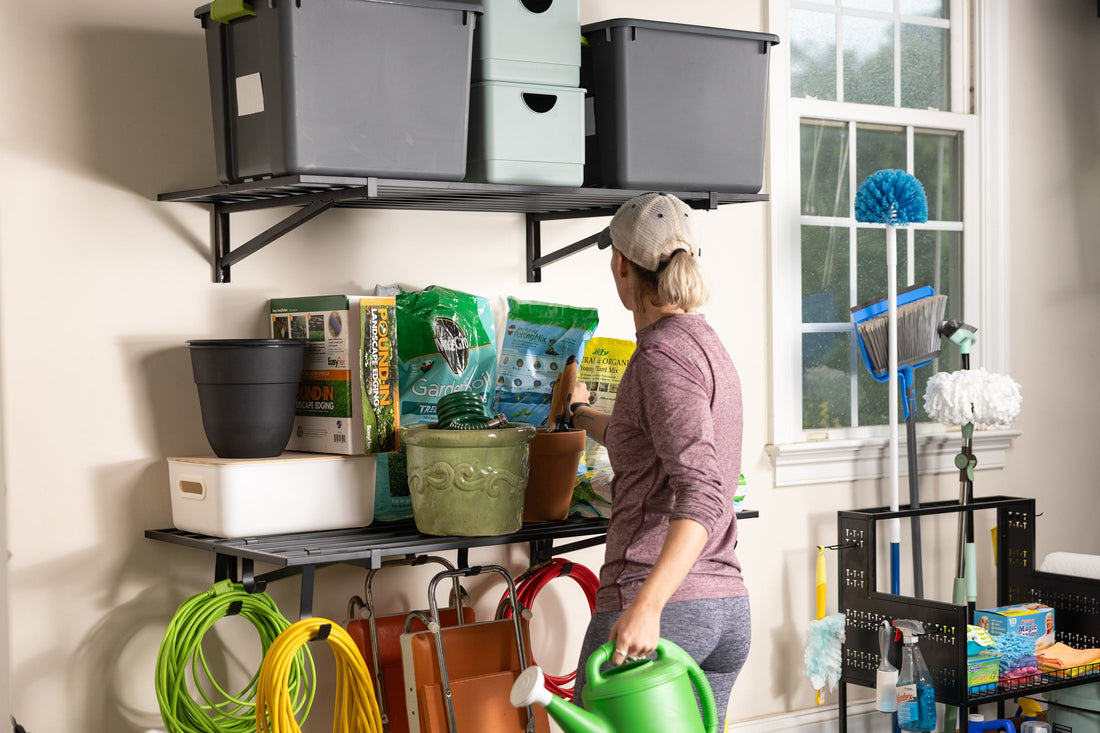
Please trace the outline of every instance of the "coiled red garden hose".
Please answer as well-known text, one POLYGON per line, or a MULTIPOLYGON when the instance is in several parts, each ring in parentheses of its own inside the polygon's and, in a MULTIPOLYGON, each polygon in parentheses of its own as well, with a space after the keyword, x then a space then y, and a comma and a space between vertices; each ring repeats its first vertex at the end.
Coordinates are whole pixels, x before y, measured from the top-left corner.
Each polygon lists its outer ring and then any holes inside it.
MULTIPOLYGON (((535 597, 551 581, 560 577, 570 577, 582 588, 588 601, 590 613, 594 612, 596 594, 599 584, 597 576, 585 566, 559 558, 554 558, 546 563, 528 570, 516 579, 517 600, 525 610, 532 610, 535 597)), ((576 668, 563 676, 545 675, 547 689, 554 694, 567 700, 571 700, 577 672, 576 668)), ((498 606, 496 615, 497 619, 512 618, 512 608, 508 601, 509 595, 507 589, 498 606)))

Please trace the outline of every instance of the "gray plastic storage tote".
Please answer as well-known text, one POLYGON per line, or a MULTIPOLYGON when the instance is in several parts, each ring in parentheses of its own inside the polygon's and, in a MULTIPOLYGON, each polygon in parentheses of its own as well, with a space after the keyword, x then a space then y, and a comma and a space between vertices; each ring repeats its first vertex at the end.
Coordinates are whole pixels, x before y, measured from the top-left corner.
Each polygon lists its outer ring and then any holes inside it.
POLYGON ((248 4, 233 0, 220 0, 195 10, 205 28, 218 174, 223 182, 292 174, 370 176, 460 181, 465 172, 469 90, 473 35, 481 4, 451 0, 270 0, 248 4))
POLYGON ((632 19, 613 19, 583 26, 582 31, 589 45, 582 52, 582 86, 587 86, 595 124, 586 142, 585 185, 638 189, 670 188, 758 193, 762 185, 766 91, 771 47, 780 41, 772 34, 632 19))
POLYGON ((579 79, 581 40, 579 0, 480 0, 484 10, 475 33, 473 64, 473 81, 499 81, 577 87, 579 79))

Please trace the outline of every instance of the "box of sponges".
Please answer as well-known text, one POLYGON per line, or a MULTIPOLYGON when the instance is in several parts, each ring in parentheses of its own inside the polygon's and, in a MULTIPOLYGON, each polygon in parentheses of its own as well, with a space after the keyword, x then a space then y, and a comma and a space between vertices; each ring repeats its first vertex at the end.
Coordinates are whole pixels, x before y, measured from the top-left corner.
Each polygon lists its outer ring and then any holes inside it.
POLYGON ((985 629, 994 636, 1006 634, 1017 635, 1036 641, 1036 649, 1041 649, 1055 642, 1055 627, 1054 610, 1046 605, 1034 603, 1026 603, 976 610, 974 614, 974 624, 985 629))
POLYGON ((294 427, 287 450, 354 455, 382 453, 395 450, 399 417, 396 317, 395 298, 391 296, 330 295, 272 299, 270 303, 271 337, 301 339, 308 343, 296 404, 294 427))

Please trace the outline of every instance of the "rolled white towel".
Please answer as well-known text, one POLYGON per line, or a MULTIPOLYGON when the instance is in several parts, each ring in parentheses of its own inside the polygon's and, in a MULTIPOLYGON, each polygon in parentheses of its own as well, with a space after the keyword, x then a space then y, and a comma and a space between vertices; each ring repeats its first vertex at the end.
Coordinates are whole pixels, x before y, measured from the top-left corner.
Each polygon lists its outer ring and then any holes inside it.
POLYGON ((1044 557, 1039 570, 1044 572, 1095 579, 1100 579, 1100 556, 1096 555, 1066 552, 1053 552, 1044 557))

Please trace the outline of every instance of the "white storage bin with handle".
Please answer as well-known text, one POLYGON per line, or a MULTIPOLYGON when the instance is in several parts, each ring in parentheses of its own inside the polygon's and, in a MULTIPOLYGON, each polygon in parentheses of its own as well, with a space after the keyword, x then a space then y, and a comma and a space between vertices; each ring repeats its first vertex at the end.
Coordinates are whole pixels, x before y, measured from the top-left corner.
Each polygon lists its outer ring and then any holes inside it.
POLYGON ((376 456, 354 456, 285 452, 279 457, 264 459, 226 459, 211 457, 168 457, 173 525, 180 530, 218 537, 239 537, 350 528, 368 525, 373 521, 375 468, 376 456))

